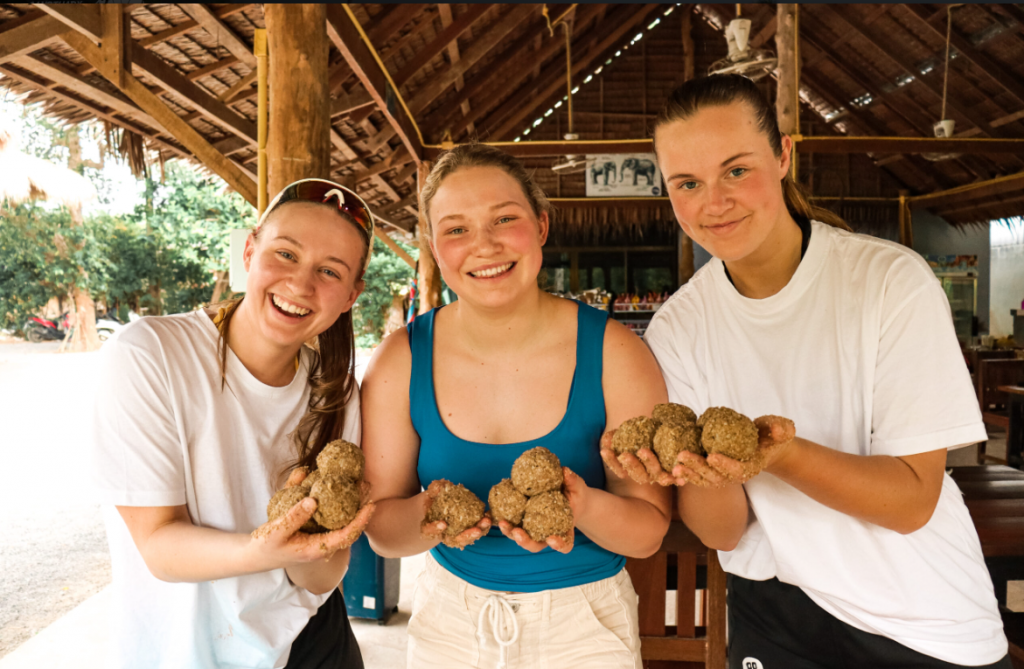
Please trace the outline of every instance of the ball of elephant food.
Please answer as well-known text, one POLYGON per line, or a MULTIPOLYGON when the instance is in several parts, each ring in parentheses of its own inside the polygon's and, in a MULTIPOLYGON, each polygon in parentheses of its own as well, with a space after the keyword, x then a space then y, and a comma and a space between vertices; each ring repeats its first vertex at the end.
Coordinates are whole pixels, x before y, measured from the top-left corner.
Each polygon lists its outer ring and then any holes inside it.
POLYGON ((342 477, 322 475, 309 491, 309 495, 317 500, 318 506, 312 518, 320 525, 330 530, 342 528, 352 522, 360 508, 360 490, 358 482, 342 477))
POLYGON ((365 462, 364 454, 358 446, 343 440, 336 440, 327 444, 319 454, 316 459, 318 469, 324 476, 338 476, 357 481, 362 480, 365 462))
POLYGON ((700 434, 696 424, 675 425, 671 424, 662 424, 656 432, 653 442, 653 449, 657 456, 663 470, 670 473, 677 463, 677 456, 681 451, 686 451, 700 455, 705 455, 700 443, 700 434))
POLYGON ((659 426, 659 422, 645 416, 640 416, 624 421, 615 432, 612 442, 612 450, 617 454, 634 453, 642 448, 651 448, 655 434, 659 426))
POLYGON ((511 481, 517 490, 528 497, 549 491, 560 489, 564 480, 562 468, 559 459, 550 451, 543 447, 536 447, 525 452, 517 458, 513 465, 511 473, 511 481))
POLYGON ((510 479, 504 479, 491 488, 488 497, 488 505, 491 511, 492 517, 495 522, 504 520, 516 527, 521 524, 527 503, 527 497, 518 491, 510 479))
POLYGON ((657 404, 652 413, 652 418, 663 424, 680 425, 696 425, 697 417, 693 410, 684 405, 672 403, 657 404))
POLYGON ((304 488, 309 489, 321 478, 321 474, 319 470, 315 470, 310 472, 307 476, 299 485, 304 488))
MULTIPOLYGON (((281 489, 274 494, 268 504, 267 511, 268 521, 272 521, 284 515, 304 499, 308 496, 308 489, 301 486, 293 486, 281 489)), ((319 526, 311 517, 300 529, 301 532, 314 533, 318 531, 319 526)))
POLYGON ((484 517, 485 505, 476 495, 461 484, 456 485, 450 484, 432 501, 427 518, 428 522, 444 521, 448 527, 443 531, 442 536, 449 539, 474 526, 484 517))
POLYGON ((724 407, 713 407, 705 411, 697 422, 702 429, 701 436, 702 446, 708 454, 719 453, 735 460, 744 461, 751 460, 757 454, 758 440, 758 430, 752 420, 734 410, 724 407))
POLYGON ((547 492, 530 498, 526 506, 522 527, 534 541, 543 542, 550 536, 558 536, 566 538, 573 527, 574 522, 572 510, 566 498, 561 492, 556 490, 547 492))

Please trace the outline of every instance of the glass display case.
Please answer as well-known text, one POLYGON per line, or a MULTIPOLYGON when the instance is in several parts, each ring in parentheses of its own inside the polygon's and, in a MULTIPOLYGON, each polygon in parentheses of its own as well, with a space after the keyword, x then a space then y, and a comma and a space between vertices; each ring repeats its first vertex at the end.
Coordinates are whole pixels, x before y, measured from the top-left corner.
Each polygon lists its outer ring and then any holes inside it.
POLYGON ((962 343, 970 343, 971 338, 977 333, 974 331, 977 312, 977 277, 972 274, 954 274, 936 273, 938 278, 949 301, 957 337, 962 343))

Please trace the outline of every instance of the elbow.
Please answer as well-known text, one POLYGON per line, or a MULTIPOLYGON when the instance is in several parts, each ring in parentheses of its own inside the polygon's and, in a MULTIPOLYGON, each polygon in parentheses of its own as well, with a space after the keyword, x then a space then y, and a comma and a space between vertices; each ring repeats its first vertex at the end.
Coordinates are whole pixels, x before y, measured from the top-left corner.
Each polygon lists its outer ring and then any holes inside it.
POLYGON ((938 503, 938 495, 935 496, 921 502, 916 509, 911 509, 909 513, 901 514, 889 528, 903 535, 908 535, 921 529, 929 523, 933 515, 938 503))
POLYGON ((706 540, 702 538, 702 542, 709 548, 719 551, 728 552, 735 550, 739 543, 740 537, 718 537, 706 540))

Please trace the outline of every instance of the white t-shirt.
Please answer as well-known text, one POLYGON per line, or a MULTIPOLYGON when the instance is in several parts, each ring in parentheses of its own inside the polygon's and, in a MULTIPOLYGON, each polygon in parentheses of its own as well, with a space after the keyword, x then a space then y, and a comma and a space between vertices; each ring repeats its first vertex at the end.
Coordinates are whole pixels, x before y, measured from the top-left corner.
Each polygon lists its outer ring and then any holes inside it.
MULTIPOLYGON (((843 231, 814 221, 808 249, 791 281, 778 294, 759 300, 742 297, 728 279, 722 261, 714 258, 666 302, 653 318, 645 337, 660 365, 671 399, 701 412, 712 406, 728 406, 752 418, 771 413, 793 419, 800 437, 849 454, 904 456, 986 440, 980 412, 955 335, 948 302, 936 278, 919 255, 895 243, 843 231)), ((812 600, 835 617, 861 630, 889 637, 914 650, 952 663, 975 666, 997 662, 1007 653, 1007 643, 977 534, 956 484, 945 475, 939 502, 929 523, 906 536, 828 508, 770 474, 764 472, 744 485, 755 518, 733 551, 719 553, 726 571, 753 580, 778 579, 802 588, 812 600)))
MULTIPOLYGON (((130 669, 279 668, 286 664, 292 642, 329 595, 316 595, 291 583, 283 569, 202 583, 166 583, 150 574, 115 506, 186 506, 193 525, 246 534, 267 521, 266 506, 273 493, 283 484, 282 469, 297 456, 290 436, 308 407, 307 354, 288 387, 270 387, 255 379, 229 349, 223 391, 217 349, 218 331, 204 312, 143 319, 126 327, 102 352, 103 361, 95 414, 94 478, 104 513, 112 559, 115 607, 111 667, 130 669)), ((358 391, 346 407, 344 439, 359 444, 360 430, 358 391)))

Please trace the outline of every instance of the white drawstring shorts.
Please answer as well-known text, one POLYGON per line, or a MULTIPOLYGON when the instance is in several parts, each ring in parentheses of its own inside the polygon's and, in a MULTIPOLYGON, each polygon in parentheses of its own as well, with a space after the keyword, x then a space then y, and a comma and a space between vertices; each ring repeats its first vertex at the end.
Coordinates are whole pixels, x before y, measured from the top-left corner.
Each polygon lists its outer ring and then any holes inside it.
POLYGON ((408 630, 409 637, 407 663, 408 669, 642 669, 638 623, 638 599, 626 569, 612 577, 584 585, 532 593, 507 594, 477 587, 443 569, 428 553, 425 570, 417 582, 408 630))

